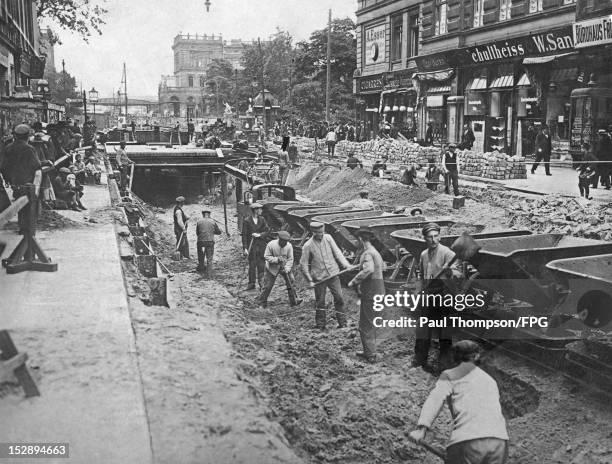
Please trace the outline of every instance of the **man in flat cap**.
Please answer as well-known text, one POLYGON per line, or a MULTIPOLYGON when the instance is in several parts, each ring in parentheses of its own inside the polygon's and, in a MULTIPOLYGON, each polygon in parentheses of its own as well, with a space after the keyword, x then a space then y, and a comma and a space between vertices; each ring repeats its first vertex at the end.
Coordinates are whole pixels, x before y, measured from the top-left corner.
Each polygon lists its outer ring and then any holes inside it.
POLYGON ((543 161, 546 175, 548 176, 552 175, 550 172, 550 160, 552 148, 552 144, 547 125, 542 125, 535 139, 535 152, 536 158, 531 170, 531 174, 534 174, 540 162, 543 161))
POLYGON ((120 182, 120 188, 123 193, 127 185, 128 173, 130 169, 130 165, 135 163, 128 157, 126 151, 126 144, 125 140, 120 142, 120 147, 118 150, 115 148, 116 159, 116 163, 121 175, 120 182))
POLYGON ((183 196, 176 197, 176 204, 173 211, 174 231, 176 239, 176 249, 182 257, 189 258, 189 247, 187 237, 188 216, 184 213, 183 208, 185 200, 183 196))
POLYGON ((449 194, 450 185, 452 185, 454 196, 458 196, 459 194, 458 178, 459 174, 458 165, 458 157, 456 151, 457 146, 453 143, 448 145, 448 149, 442 156, 442 169, 445 179, 445 193, 449 194))
MULTIPOLYGON (((324 224, 313 221, 310 226, 313 236, 303 245, 300 263, 303 274, 311 285, 328 278, 339 272, 339 263, 342 268, 348 268, 350 264, 331 236, 324 233, 324 224)), ((315 321, 316 327, 322 330, 326 327, 326 289, 330 290, 334 300, 335 314, 339 328, 346 327, 346 317, 343 296, 339 277, 336 276, 314 287, 316 304, 315 321)))
POLYGON ((210 207, 206 206, 202 209, 202 218, 197 221, 196 228, 198 264, 196 269, 199 271, 203 271, 207 269, 210 277, 213 271, 214 245, 214 236, 223 234, 222 233, 215 220, 211 218, 211 212, 210 207), (204 263, 204 257, 206 257, 206 267, 204 263))
MULTIPOLYGON (((30 133, 30 127, 25 124, 19 124, 14 130, 14 141, 7 146, 4 151, 4 156, 0 164, 0 171, 5 179, 12 187, 14 199, 27 195, 26 184, 34 184, 36 197, 38 197, 42 178, 41 164, 34 148, 28 144, 30 133)), ((24 231, 27 226, 27 219, 30 213, 30 208, 36 208, 37 204, 28 204, 18 212, 18 222, 20 230, 24 231)))
MULTIPOLYGON (((52 185, 56 198, 66 203, 67 208, 77 211, 80 211, 77 204, 76 199, 77 192, 72 187, 68 179, 68 175, 72 173, 69 168, 63 167, 59 169, 58 174, 52 181, 52 185)), ((57 202, 54 207, 58 207, 57 202)))
POLYGON ((256 279, 261 289, 263 285, 265 266, 264 254, 270 229, 263 215, 263 206, 256 202, 251 205, 252 215, 248 216, 243 222, 242 233, 242 241, 244 253, 248 258, 249 266, 248 276, 249 280, 247 290, 254 290, 256 279))
MULTIPOLYGON (((439 320, 452 313, 452 307, 448 308, 436 300, 444 297, 449 291, 446 287, 444 281, 453 277, 461 277, 460 265, 453 261, 455 254, 450 248, 440 244, 440 226, 435 223, 428 223, 421 229, 428 248, 420 254, 420 266, 421 290, 425 297, 434 296, 419 308, 418 316, 424 316, 432 320, 439 320), (441 296, 436 298, 436 294, 441 296)), ((427 362, 431 339, 434 330, 426 326, 416 328, 415 354, 413 361, 413 366, 427 367, 427 362)), ((452 343, 452 336, 449 328, 435 329, 439 331, 439 343, 440 351, 439 355, 440 365, 443 366, 449 363, 450 350, 452 343)))
POLYGON ((293 276, 292 271, 294 260, 292 244, 290 242, 290 234, 286 231, 280 231, 278 234, 278 239, 270 241, 267 245, 264 252, 265 266, 265 270, 264 283, 259 296, 258 301, 261 306, 266 307, 268 298, 279 273, 285 278, 291 306, 299 305, 302 300, 296 300, 292 286, 295 280, 293 276))
POLYGON ((364 358, 368 362, 373 363, 377 361, 376 348, 376 328, 373 322, 376 313, 374 311, 374 298, 378 295, 385 295, 385 287, 383 277, 383 272, 385 267, 384 262, 380 254, 372 244, 375 236, 371 229, 367 226, 362 226, 356 233, 363 249, 359 262, 359 272, 348 284, 349 287, 360 285, 360 307, 359 330, 363 348, 363 352, 358 352, 357 355, 364 358))
POLYGON ((508 434, 500 402, 499 391, 496 381, 477 365, 480 355, 480 348, 473 340, 463 340, 456 343, 452 348, 455 367, 443 371, 422 408, 417 429, 409 433, 411 439, 417 442, 422 441, 445 404, 448 404, 453 420, 453 429, 447 445, 445 462, 449 464, 503 464, 507 462, 508 452, 508 434))

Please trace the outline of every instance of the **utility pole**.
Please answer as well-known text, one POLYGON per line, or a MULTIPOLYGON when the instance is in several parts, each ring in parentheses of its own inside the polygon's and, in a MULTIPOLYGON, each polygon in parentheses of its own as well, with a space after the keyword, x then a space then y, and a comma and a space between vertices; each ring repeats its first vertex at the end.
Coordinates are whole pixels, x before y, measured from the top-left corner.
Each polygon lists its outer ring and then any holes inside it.
POLYGON ((127 125, 128 107, 128 103, 127 84, 127 80, 126 65, 124 61, 123 66, 123 77, 124 89, 125 107, 126 123, 127 125))
POLYGON ((331 33, 332 15, 332 11, 330 8, 329 10, 327 42, 327 71, 326 94, 326 121, 329 125, 330 119, 330 91, 331 69, 330 59, 331 55, 331 33))
POLYGON ((266 107, 265 91, 264 78, 264 57, 261 44, 260 38, 258 38, 258 44, 259 54, 261 58, 261 67, 260 74, 262 101, 262 117, 264 132, 264 142, 267 134, 266 107))

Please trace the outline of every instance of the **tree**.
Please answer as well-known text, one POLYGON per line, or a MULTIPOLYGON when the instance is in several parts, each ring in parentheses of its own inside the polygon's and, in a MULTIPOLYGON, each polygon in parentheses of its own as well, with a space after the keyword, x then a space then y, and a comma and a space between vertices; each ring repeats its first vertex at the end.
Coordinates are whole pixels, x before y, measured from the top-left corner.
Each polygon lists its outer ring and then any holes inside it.
MULTIPOLYGON (((89 0, 38 0, 37 7, 37 12, 38 18, 45 18, 53 22, 63 29, 71 31, 81 35, 84 41, 88 43, 88 39, 93 33, 102 34, 101 27, 105 24, 104 17, 108 11, 95 1, 89 0)), ((59 38, 54 34, 50 40, 55 43, 60 43, 59 38)))
POLYGON ((233 80, 235 79, 233 66, 229 61, 222 59, 213 59, 208 65, 206 71, 206 86, 210 94, 209 107, 213 100, 217 115, 221 112, 221 105, 226 102, 230 102, 234 84, 233 80))
POLYGON ((77 114, 81 114, 82 97, 76 89, 77 85, 76 78, 69 73, 64 71, 56 72, 50 71, 45 76, 49 83, 51 94, 51 100, 58 104, 63 105, 67 103, 67 98, 75 102, 76 106, 67 105, 68 111, 67 117, 77 114))
POLYGON ((246 79, 250 78, 251 82, 255 81, 259 84, 255 91, 255 95, 261 91, 261 73, 263 68, 264 87, 268 90, 283 102, 286 102, 289 94, 288 78, 291 64, 291 60, 293 56, 292 37, 289 33, 278 29, 276 33, 270 37, 268 41, 261 41, 261 50, 258 44, 251 45, 247 46, 243 54, 242 61, 244 69, 243 74, 246 79))
MULTIPOLYGON (((352 91, 353 73, 356 67, 356 46, 355 23, 349 18, 333 20, 331 30, 331 79, 330 106, 335 119, 341 121, 353 118, 354 106, 354 97, 352 91)), ((305 81, 310 80, 318 82, 324 87, 326 85, 327 28, 312 33, 308 41, 302 41, 297 44, 295 63, 295 73, 297 81, 305 81)))

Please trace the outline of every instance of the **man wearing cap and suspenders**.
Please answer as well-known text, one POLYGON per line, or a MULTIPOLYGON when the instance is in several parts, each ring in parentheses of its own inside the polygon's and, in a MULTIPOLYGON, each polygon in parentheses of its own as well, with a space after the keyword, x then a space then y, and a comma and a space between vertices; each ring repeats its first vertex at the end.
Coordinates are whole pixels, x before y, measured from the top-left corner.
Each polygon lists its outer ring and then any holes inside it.
POLYGON ((199 219, 196 225, 197 247, 198 262, 197 271, 203 271, 207 269, 210 276, 213 270, 214 246, 214 236, 223 234, 215 221, 210 216, 211 212, 209 207, 204 207, 202 211, 203 218, 199 219), (206 267, 204 264, 204 259, 206 256, 206 267))
MULTIPOLYGON (((35 150, 28 142, 30 131, 30 127, 25 124, 19 124, 14 131, 14 141, 7 146, 4 151, 4 157, 0 165, 0 171, 5 179, 11 186, 13 190, 13 196, 15 200, 22 196, 27 195, 26 184, 34 184, 35 188, 35 194, 38 198, 42 175, 41 165, 35 150)), ((31 204, 29 203, 18 212, 18 222, 21 232, 27 225, 27 218, 31 208, 37 208, 37 204, 31 204)))
POLYGON ((174 231, 176 239, 176 248, 180 255, 186 258, 189 258, 189 247, 187 237, 187 224, 188 218, 182 209, 185 201, 184 197, 180 196, 176 198, 176 205, 173 212, 174 227, 174 231))
POLYGON ((278 274, 281 274, 285 279, 291 307, 301 304, 301 300, 297 299, 292 286, 295 280, 292 273, 292 269, 294 260, 292 244, 290 242, 290 233, 281 230, 278 234, 278 239, 270 241, 267 245, 264 252, 265 266, 265 271, 264 282, 258 300, 259 304, 265 308, 267 304, 267 300, 273 287, 278 274))
MULTIPOLYGON (((451 249, 439 243, 440 239, 440 226, 435 223, 428 223, 421 229, 428 248, 422 252, 420 258, 420 267, 421 291, 426 295, 442 295, 442 300, 449 291, 446 287, 444 281, 454 277, 461 277, 460 265, 452 262, 455 254, 451 249), (434 279, 443 270, 445 271, 438 277, 434 279)), ((440 349, 439 360, 442 367, 449 363, 450 351, 452 343, 452 335, 449 328, 433 329, 426 326, 422 327, 417 326, 416 330, 415 353, 412 366, 426 367, 430 344, 433 330, 439 330, 439 345, 440 349)), ((430 301, 431 305, 422 304, 418 311, 418 316, 424 316, 433 320, 439 320, 450 314, 454 308, 448 308, 430 301)))
MULTIPOLYGON (((324 227, 322 223, 313 222, 309 225, 313 235, 303 246, 300 263, 303 274, 311 285, 318 281, 323 280, 339 272, 338 262, 344 268, 349 268, 350 264, 331 236, 324 233, 324 227)), ((337 276, 314 288, 316 304, 315 323, 317 328, 323 330, 326 325, 326 304, 325 299, 327 287, 332 294, 334 301, 335 314, 339 328, 346 327, 346 317, 340 280, 337 276)))
POLYGON ((248 257, 249 267, 248 273, 249 279, 247 290, 254 290, 256 278, 260 288, 263 288, 263 283, 265 267, 264 253, 266 246, 266 240, 270 230, 266 220, 262 217, 263 207, 260 203, 254 203, 251 205, 252 215, 247 217, 243 222, 242 231, 242 242, 245 255, 248 257))

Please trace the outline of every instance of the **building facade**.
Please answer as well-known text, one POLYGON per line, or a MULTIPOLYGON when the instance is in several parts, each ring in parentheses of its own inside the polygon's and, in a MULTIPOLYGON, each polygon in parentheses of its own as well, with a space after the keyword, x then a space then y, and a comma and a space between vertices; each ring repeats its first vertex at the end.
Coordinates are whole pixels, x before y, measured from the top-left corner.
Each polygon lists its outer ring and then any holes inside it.
POLYGON ((357 98, 357 117, 364 125, 365 133, 371 136, 376 135, 384 122, 393 123, 405 136, 413 137, 416 133, 419 121, 416 109, 417 99, 417 91, 412 78, 417 71, 415 59, 419 52, 419 1, 413 0, 377 0, 359 0, 357 13, 357 68, 355 72, 354 87, 357 98))
POLYGON ((9 132, 16 122, 35 120, 44 120, 44 111, 38 101, 34 100, 30 91, 31 80, 43 78, 45 59, 40 55, 39 45, 40 33, 36 15, 36 2, 32 0, 0 0, 0 130, 3 135, 9 132))
POLYGON ((174 39, 173 47, 174 57, 174 73, 170 76, 162 76, 158 94, 161 115, 183 118, 194 118, 201 117, 209 113, 209 109, 205 103, 205 96, 208 92, 207 86, 206 69, 213 59, 223 59, 229 61, 235 69, 240 69, 244 47, 252 43, 239 40, 223 40, 222 36, 190 34, 185 35, 179 34, 174 39))
MULTIPOLYGON (((413 120, 417 122, 417 138, 424 138, 427 127, 431 125, 436 142, 461 142, 464 124, 471 126, 476 138, 474 149, 480 151, 498 150, 510 154, 531 154, 538 127, 547 123, 552 135, 554 152, 562 153, 571 151, 574 120, 579 108, 573 108, 572 93, 591 84, 599 89, 610 87, 610 56, 612 58, 609 17, 612 0, 550 0, 426 0, 413 7, 407 2, 360 0, 357 14, 361 29, 358 50, 362 52, 355 81, 356 93, 362 98, 369 92, 380 91, 379 118, 392 119, 395 107, 406 107, 405 118, 410 115, 408 108, 413 109, 413 120), (387 98, 384 92, 397 73, 393 61, 401 64, 410 76, 416 101, 387 98), (374 49, 384 47, 385 58, 379 65, 378 73, 369 73, 366 50, 374 57, 374 49), (411 8, 418 8, 418 33, 410 27, 413 15, 411 8), (408 50, 408 56, 400 55, 393 43, 402 43, 402 48, 408 50), (411 39, 420 39, 411 51, 411 39), (398 14, 403 16, 403 23, 394 20, 398 14), (377 23, 386 27, 375 30, 377 23)), ((366 111, 375 113, 373 97, 366 105, 366 111)))

